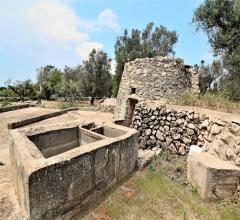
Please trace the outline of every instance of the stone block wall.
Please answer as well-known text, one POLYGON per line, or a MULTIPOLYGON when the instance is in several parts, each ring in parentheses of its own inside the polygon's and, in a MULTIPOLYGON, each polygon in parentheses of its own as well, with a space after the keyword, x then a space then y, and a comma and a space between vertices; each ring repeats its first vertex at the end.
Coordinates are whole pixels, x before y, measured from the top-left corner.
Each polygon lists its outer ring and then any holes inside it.
POLYGON ((160 148, 167 148, 174 154, 184 155, 188 152, 191 145, 196 144, 213 155, 214 155, 223 160, 232 161, 238 166, 240 166, 240 117, 236 115, 205 110, 197 108, 185 108, 184 110, 175 106, 158 105, 148 106, 143 103, 139 103, 136 107, 133 118, 132 126, 139 131, 139 136, 140 148, 144 148, 150 149, 155 147, 160 148))
POLYGON ((168 148, 173 154, 178 153, 176 154, 184 155, 188 152, 190 145, 198 143, 198 137, 200 133, 199 125, 201 120, 199 114, 192 112, 182 111, 178 112, 175 110, 170 109, 165 106, 155 107, 145 107, 140 104, 138 104, 135 110, 133 119, 132 126, 139 131, 140 139, 139 137, 140 144, 140 148, 151 148, 155 147, 162 148, 168 148))
POLYGON ((175 58, 167 57, 156 57, 154 58, 147 58, 137 59, 133 61, 129 62, 125 64, 124 70, 118 93, 115 114, 115 119, 121 119, 125 118, 126 108, 127 102, 129 95, 135 95, 141 99, 150 100, 159 100, 163 98, 168 98, 177 97, 181 95, 185 92, 190 90, 194 93, 199 93, 198 82, 198 75, 193 69, 188 66, 184 65, 183 60, 175 58))

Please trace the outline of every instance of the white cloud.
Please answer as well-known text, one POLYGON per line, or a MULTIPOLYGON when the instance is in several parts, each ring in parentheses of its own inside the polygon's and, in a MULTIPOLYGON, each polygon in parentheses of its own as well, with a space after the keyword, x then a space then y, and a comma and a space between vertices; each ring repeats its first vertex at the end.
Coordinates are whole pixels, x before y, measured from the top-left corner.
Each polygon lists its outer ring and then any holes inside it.
POLYGON ((117 16, 110 8, 106 9, 100 13, 97 19, 93 20, 79 19, 79 26, 83 28, 84 30, 89 31, 99 31, 105 28, 108 28, 116 32, 118 32, 120 28, 118 22, 117 16))
POLYGON ((85 40, 89 37, 87 33, 83 33, 78 30, 77 26, 78 20, 77 16, 72 9, 65 5, 59 2, 53 1, 47 1, 43 0, 45 1, 38 2, 30 8, 28 14, 33 26, 40 32, 54 38, 58 40, 85 40))
POLYGON ((117 15, 110 9, 106 9, 102 12, 101 12, 98 18, 99 26, 102 27, 106 26, 107 27, 112 29, 113 30, 117 31, 119 30, 119 26, 117 18, 117 15))
POLYGON ((84 42, 80 44, 76 49, 76 53, 84 60, 86 60, 87 59, 90 52, 94 49, 98 50, 103 48, 103 45, 97 42, 84 42))
POLYGON ((103 45, 99 42, 93 41, 91 40, 90 31, 100 30, 106 28, 116 31, 119 27, 117 20, 117 16, 110 8, 103 11, 93 20, 82 19, 73 9, 69 4, 69 0, 26 0, 22 1, 16 0, 4 0, 0 4, 0 31, 5 34, 0 35, 0 46, 11 49, 11 53, 20 54, 30 60, 34 60, 35 63, 42 63, 41 65, 50 63, 54 65, 67 65, 79 62, 80 58, 85 60, 88 56, 88 54, 93 48, 102 49, 103 45), (65 59, 67 62, 63 63, 65 59))

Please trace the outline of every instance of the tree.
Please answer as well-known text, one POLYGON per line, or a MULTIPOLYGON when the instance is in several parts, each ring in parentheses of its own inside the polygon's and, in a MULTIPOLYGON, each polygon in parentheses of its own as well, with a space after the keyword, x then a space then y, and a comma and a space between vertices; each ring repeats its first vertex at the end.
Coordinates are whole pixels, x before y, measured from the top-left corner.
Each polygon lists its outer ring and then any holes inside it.
POLYGON ((56 93, 55 87, 61 80, 61 70, 60 70, 55 67, 51 65, 46 65, 48 66, 44 66, 39 69, 37 69, 37 81, 39 85, 39 88, 41 88, 43 98, 49 100, 51 95, 55 93, 56 93))
POLYGON ((199 75, 199 84, 200 92, 203 93, 215 89, 219 79, 224 75, 224 69, 221 61, 217 60, 213 61, 214 62, 210 65, 205 65, 205 63, 203 59, 200 66, 197 66, 197 70, 199 75))
POLYGON ((174 54, 173 47, 177 40, 177 35, 175 31, 168 31, 166 27, 162 26, 155 27, 153 32, 154 23, 150 22, 143 31, 136 29, 132 29, 130 37, 126 28, 122 36, 118 36, 116 41, 115 48, 116 70, 114 77, 113 86, 113 95, 116 96, 119 88, 119 86, 124 68, 125 63, 133 60, 137 58, 142 58, 149 57, 149 58, 157 56, 165 56, 170 53, 174 54))
POLYGON ((6 83, 9 89, 11 89, 19 98, 22 102, 24 102, 26 97, 27 97, 31 98, 36 97, 35 91, 34 90, 34 86, 31 80, 19 81, 14 82, 16 83, 12 83, 10 80, 6 82, 6 83))
POLYGON ((65 98, 65 100, 69 102, 71 105, 75 102, 75 98, 80 94, 78 92, 77 81, 76 81, 72 79, 68 78, 67 74, 64 73, 60 82, 58 82, 55 88, 57 92, 58 95, 65 98))
POLYGON ((207 33, 209 41, 212 47, 214 54, 222 56, 224 67, 227 71, 229 75, 222 79, 222 84, 226 83, 226 84, 231 91, 230 94, 233 94, 232 99, 240 99, 240 89, 239 91, 240 81, 240 0, 205 0, 196 10, 194 13, 193 21, 197 26, 197 30, 201 29, 207 33))
POLYGON ((111 96, 112 81, 111 72, 110 74, 111 66, 111 59, 109 59, 106 53, 100 50, 101 51, 95 51, 97 50, 93 49, 89 56, 88 60, 84 61, 83 62, 84 69, 86 72, 86 76, 89 81, 89 85, 90 91, 89 91, 91 98, 90 104, 94 104, 95 96, 101 96, 99 97, 107 96, 111 96))

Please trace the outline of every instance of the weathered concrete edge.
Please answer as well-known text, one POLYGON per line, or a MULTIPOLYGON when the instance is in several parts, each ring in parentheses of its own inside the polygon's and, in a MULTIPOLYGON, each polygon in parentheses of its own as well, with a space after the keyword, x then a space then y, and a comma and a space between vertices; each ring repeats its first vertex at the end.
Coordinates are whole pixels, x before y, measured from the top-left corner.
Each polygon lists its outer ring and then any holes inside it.
POLYGON ((4 107, 0 107, 0 113, 9 112, 7 111, 12 111, 25 108, 31 107, 34 105, 30 104, 23 104, 19 105, 16 105, 4 107))
POLYGON ((49 113, 37 116, 30 118, 29 118, 22 120, 10 123, 8 123, 8 129, 13 129, 25 126, 31 124, 47 119, 61 115, 65 114, 70 111, 75 111, 79 109, 75 107, 71 108, 70 108, 59 111, 49 113))

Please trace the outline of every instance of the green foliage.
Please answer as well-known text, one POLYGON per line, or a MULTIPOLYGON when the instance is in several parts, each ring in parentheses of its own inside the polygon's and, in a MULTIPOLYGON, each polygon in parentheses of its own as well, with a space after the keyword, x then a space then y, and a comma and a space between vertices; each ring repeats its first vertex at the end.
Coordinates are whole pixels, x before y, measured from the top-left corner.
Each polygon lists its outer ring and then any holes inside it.
POLYGON ((148 168, 150 172, 155 172, 156 170, 155 166, 152 164, 150 164, 148 168))
POLYGON ((206 91, 216 90, 218 85, 219 80, 216 80, 219 78, 223 76, 224 74, 224 70, 222 62, 220 60, 216 60, 210 65, 205 65, 205 63, 202 59, 201 64, 201 65, 196 67, 198 72, 199 78, 199 84, 200 92, 203 93, 208 92, 206 91))
POLYGON ((65 109, 73 107, 77 107, 73 104, 75 103, 63 102, 59 102, 57 105, 57 109, 65 109))
POLYGON ((72 79, 70 79, 68 78, 66 73, 64 73, 61 80, 55 87, 55 89, 57 93, 60 97, 64 97, 66 101, 67 101, 71 104, 69 105, 73 105, 74 102, 76 97, 79 95, 78 90, 77 81, 75 81, 72 79))
POLYGON ((193 194, 197 194, 197 188, 196 187, 191 185, 191 191, 193 194))
POLYGON ((10 89, 5 87, 1 87, 0 90, 0 97, 14 97, 15 95, 15 93, 10 89))
POLYGON ((0 102, 0 107, 2 107, 11 106, 11 102, 8 101, 8 100, 4 100, 0 102))
POLYGON ((189 92, 184 93, 182 96, 176 99, 172 99, 170 102, 174 104, 185 106, 196 106, 216 110, 234 113, 235 112, 239 112, 239 108, 240 106, 239 102, 235 102, 230 99, 229 98, 229 92, 228 88, 224 88, 226 89, 215 92, 206 92, 206 93, 199 96, 197 96, 189 92))
POLYGON ((224 68, 225 68, 227 72, 226 76, 221 79, 221 87, 227 86, 229 91, 230 98, 233 100, 240 100, 240 89, 239 91, 240 83, 240 0, 205 0, 196 10, 194 14, 193 21, 197 25, 197 29, 201 29, 207 33, 208 37, 214 53, 218 55, 222 56, 224 68))
POLYGON ((155 219, 202 219, 206 220, 223 219, 240 219, 239 204, 228 203, 223 206, 217 203, 202 201, 200 197, 197 195, 197 191, 195 187, 189 189, 188 187, 171 180, 166 176, 160 172, 156 171, 146 170, 146 172, 137 173, 126 182, 123 186, 111 191, 105 201, 101 206, 102 208, 106 208, 106 212, 110 219, 155 219), (132 192, 134 192, 132 198, 126 198, 126 189, 132 192))
POLYGON ((183 171, 185 167, 184 164, 181 163, 177 163, 176 166, 176 171, 178 172, 182 172, 183 171))
POLYGON ((185 92, 182 96, 175 99, 170 100, 175 104, 180 105, 192 106, 196 106, 196 105, 198 101, 198 97, 194 94, 190 92, 185 92))
POLYGON ((51 95, 56 93, 56 91, 55 87, 61 80, 61 76, 62 74, 60 70, 55 67, 51 65, 46 65, 48 66, 44 66, 39 69, 37 69, 37 81, 39 89, 39 92, 42 97, 43 98, 49 100, 51 95))
POLYGON ((84 69, 86 72, 86 76, 89 82, 89 93, 91 97, 91 104, 95 103, 94 102, 95 97, 97 96, 101 97, 106 96, 110 97, 111 96, 112 84, 112 77, 110 72, 111 68, 111 59, 109 59, 106 53, 102 51, 97 51, 94 49, 89 55, 89 59, 83 62, 84 69))
POLYGON ((136 29, 132 29, 131 33, 130 35, 126 29, 122 36, 118 36, 116 41, 115 48, 116 70, 113 80, 113 96, 116 97, 124 68, 125 63, 133 60, 137 58, 153 57, 158 56, 165 56, 170 53, 174 53, 173 49, 173 45, 177 42, 177 35, 175 31, 168 31, 166 27, 160 25, 154 28, 154 23, 150 22, 143 31, 136 29))
POLYGON ((31 80, 19 81, 17 81, 13 83, 10 80, 7 82, 6 83, 9 89, 13 91, 20 99, 21 101, 25 101, 26 98, 35 97, 36 95, 35 91, 34 90, 34 85, 31 80))
POLYGON ((197 9, 194 14, 193 21, 197 24, 197 28, 203 29, 208 35, 210 43, 213 49, 216 54, 221 54, 225 53, 229 54, 233 54, 234 51, 240 47, 240 30, 239 26, 240 22, 239 0, 205 0, 197 9))

